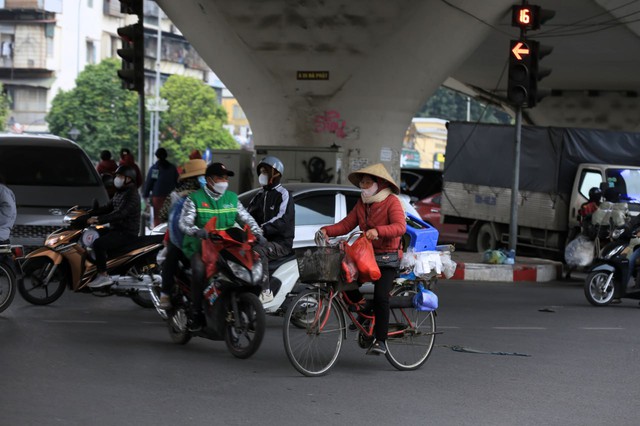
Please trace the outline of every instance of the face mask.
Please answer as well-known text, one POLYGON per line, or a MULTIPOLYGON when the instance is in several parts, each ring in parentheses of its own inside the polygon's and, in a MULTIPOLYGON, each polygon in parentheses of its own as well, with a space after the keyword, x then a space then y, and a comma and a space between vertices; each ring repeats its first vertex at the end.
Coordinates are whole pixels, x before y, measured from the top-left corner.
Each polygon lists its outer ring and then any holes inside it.
POLYGON ((199 176, 197 179, 201 187, 205 187, 207 183, 206 177, 204 176, 199 176))
POLYGON ((218 193, 220 194, 224 194, 224 193, 228 187, 228 182, 218 182, 213 185, 213 190, 218 193))
POLYGON ((378 186, 377 183, 374 182, 370 187, 366 189, 362 189, 362 195, 369 197, 373 196, 377 191, 378 190, 378 186))
POLYGON ((269 181, 269 177, 267 174, 263 173, 259 175, 258 181, 261 186, 265 186, 268 185, 269 181))
POLYGON ((113 182, 115 187, 118 188, 118 189, 123 187, 124 185, 125 179, 122 177, 116 177, 113 182))

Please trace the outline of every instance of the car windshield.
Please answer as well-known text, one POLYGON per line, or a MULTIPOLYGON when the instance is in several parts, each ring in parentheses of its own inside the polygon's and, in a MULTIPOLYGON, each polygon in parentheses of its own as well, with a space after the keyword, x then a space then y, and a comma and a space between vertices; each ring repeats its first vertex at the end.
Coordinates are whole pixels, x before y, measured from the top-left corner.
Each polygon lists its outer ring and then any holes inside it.
POLYGON ((16 146, 0 146, 0 168, 6 180, 8 185, 39 186, 99 186, 101 183, 93 166, 80 149, 74 148, 46 147, 16 146))

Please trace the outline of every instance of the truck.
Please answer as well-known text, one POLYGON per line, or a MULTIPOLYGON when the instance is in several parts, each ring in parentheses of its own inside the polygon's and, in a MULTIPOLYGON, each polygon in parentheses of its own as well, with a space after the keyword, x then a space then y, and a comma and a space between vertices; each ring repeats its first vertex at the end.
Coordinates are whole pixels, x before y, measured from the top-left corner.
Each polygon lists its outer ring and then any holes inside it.
MULTIPOLYGON (((588 191, 593 187, 614 188, 628 205, 630 215, 640 214, 640 133, 574 128, 522 126, 519 182, 517 204, 517 248, 534 248, 537 255, 561 259, 570 232, 579 227, 578 212, 581 205, 588 200, 588 191)), ((450 122, 448 128, 441 211, 441 223, 458 224, 467 234, 467 248, 481 252, 509 244, 511 198, 515 160, 516 126, 457 122, 450 122)))

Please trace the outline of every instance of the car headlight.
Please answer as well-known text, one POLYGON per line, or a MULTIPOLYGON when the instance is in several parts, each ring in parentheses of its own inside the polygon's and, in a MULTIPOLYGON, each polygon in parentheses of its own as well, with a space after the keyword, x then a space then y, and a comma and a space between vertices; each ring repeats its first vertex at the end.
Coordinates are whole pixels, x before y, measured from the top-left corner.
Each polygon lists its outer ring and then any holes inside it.
POLYGON ((233 274, 238 278, 246 282, 252 283, 251 282, 251 277, 250 273, 247 269, 240 265, 234 262, 228 262, 228 264, 233 274))

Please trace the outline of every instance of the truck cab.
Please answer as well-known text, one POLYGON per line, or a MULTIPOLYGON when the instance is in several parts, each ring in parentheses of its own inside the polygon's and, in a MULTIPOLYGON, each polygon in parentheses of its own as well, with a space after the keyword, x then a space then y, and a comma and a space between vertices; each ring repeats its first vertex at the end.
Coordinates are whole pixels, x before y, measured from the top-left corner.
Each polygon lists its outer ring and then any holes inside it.
POLYGON ((629 214, 634 216, 640 213, 640 167, 620 165, 585 163, 579 165, 571 194, 568 223, 569 227, 575 227, 579 226, 578 219, 578 211, 583 203, 588 202, 588 193, 590 189, 594 187, 603 188, 603 187, 615 189, 620 196, 620 201, 628 204, 629 210, 629 214))

